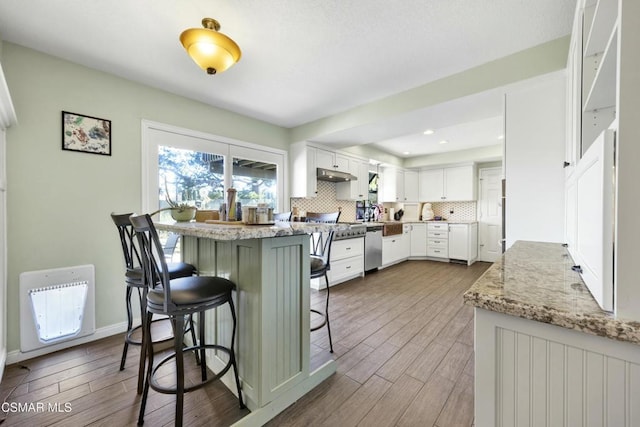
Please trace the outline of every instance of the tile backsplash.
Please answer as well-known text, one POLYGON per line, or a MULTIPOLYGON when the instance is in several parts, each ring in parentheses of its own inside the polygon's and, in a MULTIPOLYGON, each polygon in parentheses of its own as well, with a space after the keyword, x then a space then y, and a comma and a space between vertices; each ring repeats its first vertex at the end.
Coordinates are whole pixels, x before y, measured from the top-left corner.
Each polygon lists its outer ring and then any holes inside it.
POLYGON ((440 216, 449 220, 458 221, 476 220, 477 208, 477 202, 473 201, 468 201, 464 202, 440 202, 432 203, 432 207, 435 216, 440 216), (451 211, 455 212, 452 214, 449 212, 451 211))
MULTIPOLYGON (((433 202, 431 203, 434 216, 440 216, 448 220, 459 221, 472 221, 476 220, 477 205, 477 201, 461 201, 459 202, 433 202), (453 214, 449 213, 453 210, 453 214)), ((384 203, 385 209, 387 212, 384 219, 388 219, 388 209, 393 208, 395 213, 396 212, 405 206, 401 203, 384 203)), ((421 215, 423 203, 419 203, 418 212, 418 216, 421 215)))
POLYGON ((356 203, 351 200, 337 200, 336 195, 336 183, 318 180, 317 185, 317 196, 314 198, 291 198, 290 201, 291 210, 296 207, 300 210, 314 212, 334 212, 341 209, 340 222, 351 222, 355 221, 356 215, 356 203))
MULTIPOLYGON (((299 210, 315 212, 334 212, 341 209, 340 222, 351 222, 355 221, 356 215, 356 202, 348 200, 337 200, 336 195, 336 183, 324 181, 317 181, 317 187, 318 193, 316 198, 291 198, 290 201, 291 210, 296 206, 299 210)), ((466 201, 462 202, 436 202, 432 203, 432 208, 435 216, 440 216, 448 220, 461 221, 476 220, 477 206, 477 202, 473 201, 466 201)), ((393 208, 396 211, 404 206, 399 203, 384 203, 385 208, 393 208)), ((418 212, 421 213, 422 203, 420 203, 418 212)), ((384 218, 388 220, 388 212, 384 218)))

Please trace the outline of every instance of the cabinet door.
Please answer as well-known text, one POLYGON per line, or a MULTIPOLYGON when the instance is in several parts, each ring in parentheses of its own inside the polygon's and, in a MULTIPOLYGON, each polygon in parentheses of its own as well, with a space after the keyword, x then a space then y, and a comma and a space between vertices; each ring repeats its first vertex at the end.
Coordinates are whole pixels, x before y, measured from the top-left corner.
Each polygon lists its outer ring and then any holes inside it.
POLYGON ((410 243, 410 256, 412 257, 427 256, 427 230, 426 224, 411 224, 410 243))
POLYGON ((444 196, 447 201, 476 200, 475 191, 474 166, 459 166, 461 167, 445 168, 444 171, 444 196))
POLYGON ((382 265, 386 265, 391 263, 395 261, 396 257, 394 251, 396 240, 395 238, 387 237, 382 239, 382 265))
POLYGON ((444 180, 443 169, 432 169, 428 170, 423 170, 419 172, 419 197, 420 201, 425 202, 442 201, 444 185, 444 180))
MULTIPOLYGON (((336 196, 338 200, 363 200, 358 197, 359 195, 359 183, 357 179, 356 181, 340 182, 336 184, 336 196)), ((340 169, 340 171, 347 172, 357 177, 359 173, 359 160, 354 158, 348 160, 348 164, 347 169, 340 169)))
POLYGON ((382 264, 385 265, 392 264, 404 259, 407 259, 409 255, 409 241, 402 233, 397 235, 383 237, 382 248, 382 264))
POLYGON ((335 169, 335 153, 320 149, 316 149, 316 168, 331 169, 329 170, 335 169))
POLYGON ((406 170, 404 173, 404 202, 419 202, 419 174, 417 171, 413 171, 406 170))
POLYGON ((349 163, 348 172, 357 177, 357 180, 348 182, 340 182, 336 184, 336 196, 338 200, 366 200, 368 197, 368 163, 359 159, 354 158, 350 158, 349 163))
POLYGON ((304 197, 308 198, 312 198, 317 196, 317 152, 318 150, 314 148, 308 147, 307 150, 307 158, 306 181, 306 194, 304 197))
POLYGON ((379 202, 397 202, 397 172, 395 168, 382 168, 379 178, 380 182, 378 198, 379 196, 379 202))
POLYGON ((291 184, 290 191, 290 197, 303 198, 311 198, 317 196, 316 159, 316 149, 302 144, 294 144, 290 150, 290 180, 291 184))
POLYGON ((369 161, 360 161, 359 163, 358 184, 358 200, 364 200, 368 199, 369 183, 369 161))
POLYGON ((405 224, 403 227, 403 233, 400 237, 398 248, 399 253, 398 260, 406 260, 410 257, 411 243, 411 225, 405 224))
POLYGON ((468 224, 449 224, 449 259, 467 260, 469 259, 468 244, 468 224))
POLYGON ((353 160, 347 156, 337 153, 335 153, 334 164, 335 168, 340 171, 345 172, 349 171, 350 167, 350 162, 353 160))
POLYGON ((397 202, 401 202, 405 201, 405 194, 404 177, 404 173, 406 173, 402 170, 398 169, 397 171, 396 169, 396 176, 395 180, 396 184, 396 200, 397 202))

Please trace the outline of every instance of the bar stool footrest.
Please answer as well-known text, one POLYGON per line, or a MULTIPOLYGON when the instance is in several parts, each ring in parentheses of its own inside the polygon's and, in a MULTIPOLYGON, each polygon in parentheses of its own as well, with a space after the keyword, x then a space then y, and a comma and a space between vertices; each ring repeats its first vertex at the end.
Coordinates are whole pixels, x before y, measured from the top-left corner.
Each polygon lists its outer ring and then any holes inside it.
POLYGON ((313 313, 317 314, 323 318, 322 323, 313 327, 311 327, 310 331, 315 331, 320 329, 324 327, 327 323, 327 318, 326 314, 314 309, 309 310, 313 313))
MULTIPOLYGON (((210 344, 202 345, 186 347, 182 350, 182 354, 193 351, 199 351, 203 349, 214 349, 222 351, 228 354, 230 358, 229 360, 223 369, 206 380, 202 381, 195 385, 184 388, 184 393, 196 390, 220 378, 226 374, 233 365, 234 353, 228 348, 220 345, 210 344)), ((156 371, 167 362, 176 357, 176 353, 172 353, 161 360, 152 370, 149 384, 152 389, 160 393, 167 394, 176 394, 177 392, 176 387, 164 387, 157 383, 155 377, 156 371)))

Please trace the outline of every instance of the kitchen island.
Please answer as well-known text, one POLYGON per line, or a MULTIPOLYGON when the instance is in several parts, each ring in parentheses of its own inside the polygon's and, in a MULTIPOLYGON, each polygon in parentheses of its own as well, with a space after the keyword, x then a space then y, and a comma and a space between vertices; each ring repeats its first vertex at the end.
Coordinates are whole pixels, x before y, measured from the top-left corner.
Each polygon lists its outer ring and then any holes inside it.
POLYGON ((640 322, 618 318, 614 314, 601 310, 578 274, 571 269, 573 262, 566 248, 562 244, 518 241, 464 294, 465 303, 475 306, 475 425, 479 427, 538 425, 559 425, 640 426, 640 322))
MULTIPOLYGON (((261 426, 335 372, 336 364, 328 351, 326 360, 318 366, 310 366, 310 300, 309 233, 345 227, 349 225, 298 223, 281 223, 271 226, 209 224, 189 222, 185 223, 156 223, 156 229, 182 234, 182 259, 197 266, 199 274, 224 277, 234 282, 237 287, 235 303, 238 316, 237 351, 240 378, 245 402, 251 412, 234 425, 240 426, 261 426)), ((207 319, 206 333, 208 342, 226 345, 230 342, 232 324, 229 310, 227 306, 216 309, 207 319)), ((224 354, 207 354, 207 361, 215 372, 225 364, 224 354)), ((229 389, 235 393, 234 376, 229 372, 222 379, 229 389)))

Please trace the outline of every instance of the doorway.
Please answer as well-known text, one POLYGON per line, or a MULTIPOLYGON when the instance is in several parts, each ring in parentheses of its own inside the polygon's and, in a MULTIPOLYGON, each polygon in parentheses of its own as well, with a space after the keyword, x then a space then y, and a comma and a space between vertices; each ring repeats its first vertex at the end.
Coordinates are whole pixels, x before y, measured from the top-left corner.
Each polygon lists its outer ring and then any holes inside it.
POLYGON ((500 166, 493 168, 484 168, 479 170, 479 190, 478 211, 479 233, 479 261, 491 262, 495 262, 502 253, 501 244, 502 227, 501 200, 501 191, 502 169, 500 166))

